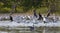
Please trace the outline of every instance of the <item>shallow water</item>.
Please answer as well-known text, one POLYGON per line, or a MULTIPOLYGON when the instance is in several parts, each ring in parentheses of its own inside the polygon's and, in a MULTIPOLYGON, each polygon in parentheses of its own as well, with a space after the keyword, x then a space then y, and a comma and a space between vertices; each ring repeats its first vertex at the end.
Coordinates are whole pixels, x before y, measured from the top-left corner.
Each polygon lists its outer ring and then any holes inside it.
POLYGON ((54 27, 50 28, 45 28, 45 29, 44 31, 44 27, 40 27, 40 28, 35 29, 37 28, 34 29, 36 30, 30 31, 29 28, 25 28, 18 30, 11 30, 5 29, 5 31, 1 31, 0 29, 0 33, 60 33, 60 28, 52 28, 54 27))
MULTIPOLYGON (((30 26, 34 25, 32 23, 35 23, 35 25, 40 22, 40 23, 42 23, 42 21, 37 21, 36 18, 34 19, 33 17, 31 20, 25 20, 25 18, 24 19, 23 18, 20 18, 20 16, 18 16, 17 18, 14 17, 14 22, 4 21, 4 22, 0 22, 0 27, 2 27, 2 28, 0 28, 0 33, 60 33, 60 27, 43 27, 41 26, 41 27, 34 27, 34 30, 31 31, 31 28, 30 27, 21 27, 21 26, 18 26, 20 23, 23 23, 24 26, 24 23, 25 23, 25 25, 28 25, 29 22, 30 22, 30 26), (17 28, 12 28, 12 25, 13 27, 17 26, 17 28), (11 26, 11 28, 8 27, 11 26), (37 23, 34 22, 37 22, 37 23), (20 22, 18 23, 18 22, 20 22), (10 25, 8 26, 8 25, 10 25), (26 23, 25 22, 26 22, 26 23), (5 26, 6 26, 6 27, 5 26)), ((50 24, 46 26, 52 25, 52 24, 50 24)), ((43 24, 40 24, 38 26, 43 24)), ((60 21, 58 21, 59 23, 60 21)), ((60 26, 60 24, 58 26, 60 26)), ((22 25, 22 24, 21 25, 22 25)), ((56 26, 56 25, 55 26, 56 26)))

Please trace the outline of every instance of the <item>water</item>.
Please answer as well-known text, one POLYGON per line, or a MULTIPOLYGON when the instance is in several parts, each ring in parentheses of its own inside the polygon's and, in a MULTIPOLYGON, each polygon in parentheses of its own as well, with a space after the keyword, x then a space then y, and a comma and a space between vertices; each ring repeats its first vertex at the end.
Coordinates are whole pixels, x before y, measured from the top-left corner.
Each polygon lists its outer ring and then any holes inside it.
POLYGON ((30 31, 28 27, 26 31, 26 28, 22 28, 19 30, 10 30, 6 29, 5 31, 0 31, 0 33, 53 33, 60 33, 60 29, 56 28, 57 29, 53 28, 45 28, 45 31, 45 32, 44 31, 43 29, 44 29, 44 28, 38 28, 36 29, 38 30, 30 31))
POLYGON ((25 17, 22 16, 17 16, 13 18, 15 20, 12 22, 10 20, 9 21, 7 20, 7 21, 0 21, 0 33, 60 33, 60 23, 59 23, 60 21, 58 21, 58 23, 55 22, 53 23, 53 22, 43 23, 43 21, 39 21, 39 20, 37 20, 37 18, 31 17, 31 18, 29 16, 30 20, 29 19, 28 20, 26 20, 27 17, 25 16, 25 17), (32 26, 32 27, 34 27, 34 30, 31 31, 31 28, 30 27, 32 26), (26 17, 26 18, 25 17, 26 17))

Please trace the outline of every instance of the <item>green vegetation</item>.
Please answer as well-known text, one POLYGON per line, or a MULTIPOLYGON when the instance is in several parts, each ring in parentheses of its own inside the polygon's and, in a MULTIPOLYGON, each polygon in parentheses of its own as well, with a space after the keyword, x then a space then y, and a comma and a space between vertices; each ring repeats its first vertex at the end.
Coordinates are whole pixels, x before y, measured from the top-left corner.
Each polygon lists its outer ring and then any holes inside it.
POLYGON ((56 0, 57 1, 53 0, 54 1, 50 0, 0 0, 0 13, 8 13, 12 12, 17 13, 22 13, 29 12, 35 9, 36 9, 37 14, 39 12, 43 13, 47 13, 48 9, 55 11, 54 8, 55 8, 57 12, 55 13, 60 13, 60 9, 59 11, 60 7, 60 4, 59 6, 60 2, 56 0), (56 5, 56 6, 53 5, 57 4, 56 5), (49 6, 50 6, 50 7, 49 8, 49 6), (55 7, 52 7, 53 6, 55 7))

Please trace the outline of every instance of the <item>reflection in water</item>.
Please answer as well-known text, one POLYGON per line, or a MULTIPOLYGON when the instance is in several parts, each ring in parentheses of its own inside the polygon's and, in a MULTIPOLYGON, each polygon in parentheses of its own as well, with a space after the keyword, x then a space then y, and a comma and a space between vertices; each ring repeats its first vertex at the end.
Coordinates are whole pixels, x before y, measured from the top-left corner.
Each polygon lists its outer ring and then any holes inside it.
POLYGON ((56 33, 60 33, 60 28, 56 27, 57 28, 53 27, 50 27, 52 28, 48 27, 44 28, 45 27, 38 27, 40 28, 35 27, 35 30, 31 31, 30 32, 30 28, 27 28, 23 27, 25 28, 20 28, 20 30, 14 29, 10 30, 6 29, 3 31, 4 30, 0 30, 0 33, 56 33), (45 32, 44 31, 45 28, 45 32))
MULTIPOLYGON (((51 29, 50 27, 45 28, 45 27, 39 27, 38 29, 37 27, 34 27, 34 30, 32 32, 31 30, 30 27, 23 27, 22 29, 20 26, 19 28, 15 28, 15 29, 9 29, 9 27, 7 28, 2 27, 2 29, 0 28, 0 33, 60 33, 60 28, 54 28, 53 26, 51 29)), ((28 23, 31 22, 31 23, 34 23, 37 24, 38 22, 41 22, 41 21, 38 21, 33 18, 33 17, 31 17, 32 19, 31 20, 27 20, 27 21, 25 20, 27 18, 17 17, 17 18, 14 18, 15 21, 17 21, 21 23, 22 22, 22 23, 25 23, 25 22, 28 23), (24 20, 23 19, 24 19, 24 20), (36 23, 35 22, 36 22, 36 23)), ((9 22, 6 23, 4 24, 8 24, 9 22)), ((12 24, 10 24, 12 26, 12 24)), ((16 23, 14 22, 14 23, 16 23)), ((3 22, 4 23, 4 22, 3 22)), ((12 22, 13 23, 13 22, 12 22)), ((16 24, 15 25, 16 25, 16 24)))

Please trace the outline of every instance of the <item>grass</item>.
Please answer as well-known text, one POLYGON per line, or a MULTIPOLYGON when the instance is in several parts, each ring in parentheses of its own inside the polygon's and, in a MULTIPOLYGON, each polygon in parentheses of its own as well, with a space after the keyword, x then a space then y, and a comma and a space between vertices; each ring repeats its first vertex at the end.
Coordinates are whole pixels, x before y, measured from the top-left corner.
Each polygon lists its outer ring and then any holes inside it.
MULTIPOLYGON (((36 10, 37 15, 39 13, 43 14, 47 14, 48 12, 48 8, 46 7, 42 7, 37 9, 36 10)), ((60 11, 55 11, 57 12, 53 12, 55 13, 53 14, 60 15, 60 11)), ((31 11, 26 12, 29 14, 33 14, 33 12, 31 11)))
MULTIPOLYGON (((47 14, 48 8, 46 7, 41 7, 36 9, 37 15, 40 11, 41 14, 47 14)), ((17 13, 23 14, 27 14, 32 15, 33 13, 33 9, 29 10, 26 12, 24 12, 22 8, 17 8, 17 13)), ((5 13, 9 13, 11 11, 8 12, 4 10, 5 11, 0 11, 0 13, 4 14, 5 13)), ((54 12, 55 14, 60 15, 60 11, 56 11, 58 12, 54 12)))
POLYGON ((48 9, 45 7, 40 7, 42 8, 38 8, 36 11, 38 14, 40 12, 42 14, 48 13, 47 12, 48 9))

